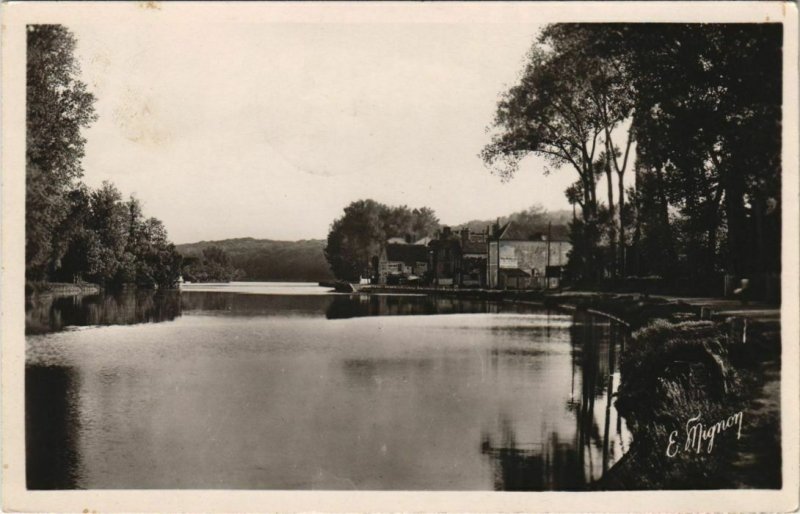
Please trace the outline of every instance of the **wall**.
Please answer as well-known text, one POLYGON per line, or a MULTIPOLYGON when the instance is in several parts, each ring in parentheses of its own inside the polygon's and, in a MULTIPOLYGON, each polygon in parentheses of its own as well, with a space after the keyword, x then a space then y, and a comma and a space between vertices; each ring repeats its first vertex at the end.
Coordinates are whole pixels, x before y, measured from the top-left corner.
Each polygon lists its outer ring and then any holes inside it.
MULTIPOLYGON (((498 259, 500 269, 512 269, 517 268, 527 272, 533 277, 544 277, 546 267, 548 263, 548 242, 539 240, 533 241, 516 241, 510 240, 506 241, 500 240, 498 252, 498 242, 490 242, 487 270, 487 283, 490 288, 498 288, 498 259)), ((548 265, 555 266, 563 266, 567 264, 571 243, 563 241, 551 241, 549 245, 550 260, 548 265)))

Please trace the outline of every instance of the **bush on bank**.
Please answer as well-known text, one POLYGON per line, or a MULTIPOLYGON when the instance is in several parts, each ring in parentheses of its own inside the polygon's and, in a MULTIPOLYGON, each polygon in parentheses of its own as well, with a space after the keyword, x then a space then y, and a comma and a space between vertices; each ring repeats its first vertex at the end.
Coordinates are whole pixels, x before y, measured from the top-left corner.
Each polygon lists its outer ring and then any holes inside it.
MULTIPOLYGON (((622 377, 615 404, 633 434, 633 441, 628 451, 597 485, 603 489, 713 489, 740 487, 780 487, 780 422, 774 408, 752 408, 762 402, 762 390, 768 381, 762 373, 775 367, 771 355, 762 355, 761 365, 754 362, 746 346, 731 338, 728 324, 709 321, 689 321, 672 323, 658 318, 633 333, 619 364, 622 377), (722 427, 738 413, 743 418, 744 430, 739 432, 739 417, 732 427, 722 427), (776 455, 779 461, 765 459, 763 455, 776 455)), ((752 346, 758 348, 770 335, 756 333, 752 346)))

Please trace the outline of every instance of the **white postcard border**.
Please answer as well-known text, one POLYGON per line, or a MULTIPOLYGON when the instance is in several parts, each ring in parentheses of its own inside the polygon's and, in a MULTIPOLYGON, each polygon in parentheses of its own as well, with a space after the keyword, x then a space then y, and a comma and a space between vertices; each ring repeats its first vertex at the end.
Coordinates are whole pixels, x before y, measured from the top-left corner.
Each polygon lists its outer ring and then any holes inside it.
POLYGON ((534 512, 687 511, 790 511, 798 508, 800 457, 798 451, 800 374, 798 317, 800 288, 798 240, 799 205, 798 164, 798 10, 793 2, 457 2, 449 3, 245 2, 9 2, 2 5, 2 223, 2 266, 0 302, 2 354, 2 487, 4 511, 84 512, 131 511, 141 512, 380 511, 534 512), (223 23, 517 23, 570 22, 776 22, 784 23, 783 208, 782 342, 781 405, 783 461, 783 489, 772 491, 757 490, 612 492, 408 492, 183 490, 113 491, 26 491, 25 486, 24 423, 24 376, 25 354, 24 320, 25 70, 25 25, 40 23, 103 23, 188 24, 201 17, 223 23))

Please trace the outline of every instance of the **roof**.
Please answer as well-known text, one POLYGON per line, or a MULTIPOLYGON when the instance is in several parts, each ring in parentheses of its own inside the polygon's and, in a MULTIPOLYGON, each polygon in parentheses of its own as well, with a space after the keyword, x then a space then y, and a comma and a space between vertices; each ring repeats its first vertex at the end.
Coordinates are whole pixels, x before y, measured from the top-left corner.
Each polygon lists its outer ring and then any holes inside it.
POLYGON ((388 238, 387 244, 407 244, 406 240, 404 238, 400 237, 393 237, 389 239, 388 238))
POLYGON ((502 268, 498 271, 502 274, 508 277, 530 277, 530 274, 518 268, 502 268))
POLYGON ((467 254, 488 254, 487 245, 485 242, 471 241, 467 241, 462 243, 462 253, 467 254))
POLYGON ((455 237, 451 237, 446 239, 433 239, 430 241, 428 246, 435 250, 447 248, 454 249, 460 248, 460 240, 455 237))
POLYGON ((510 221, 507 224, 499 229, 499 239, 507 241, 546 241, 548 233, 550 231, 550 242, 569 242, 569 234, 568 227, 561 225, 557 225, 538 227, 536 231, 530 232, 525 227, 510 221))
POLYGON ((387 244, 386 249, 387 260, 394 262, 402 262, 408 265, 413 265, 417 262, 428 262, 428 251, 426 246, 413 244, 393 244, 387 244))

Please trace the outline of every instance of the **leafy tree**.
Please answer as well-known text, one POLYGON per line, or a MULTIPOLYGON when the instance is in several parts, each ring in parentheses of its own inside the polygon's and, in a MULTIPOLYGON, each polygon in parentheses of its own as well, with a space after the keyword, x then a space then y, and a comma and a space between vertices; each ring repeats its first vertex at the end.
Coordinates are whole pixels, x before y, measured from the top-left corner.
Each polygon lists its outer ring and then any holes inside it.
POLYGON ((97 243, 90 256, 89 274, 94 280, 104 284, 131 281, 132 258, 125 256, 129 233, 127 208, 123 203, 121 194, 117 188, 109 182, 104 182, 101 188, 92 192, 90 196, 90 207, 91 215, 88 221, 88 227, 95 234, 97 243))
POLYGON ((202 250, 202 254, 200 258, 189 258, 184 260, 183 274, 187 280, 201 282, 227 282, 243 278, 244 274, 242 270, 235 268, 228 254, 220 246, 210 246, 202 250))
POLYGON ((355 281, 362 275, 367 274, 373 257, 380 254, 381 246, 387 240, 386 224, 390 223, 387 206, 368 199, 353 202, 344 209, 344 215, 333 222, 328 234, 326 246, 324 252, 333 273, 339 279, 355 281))
MULTIPOLYGON (((669 24, 650 27, 622 26, 618 32, 620 44, 625 50, 636 94, 634 124, 637 135, 637 157, 642 161, 642 171, 661 183, 668 203, 680 214, 680 251, 691 264, 688 272, 703 275, 722 269, 738 276, 768 270, 778 271, 780 267, 779 247, 780 203, 781 89, 782 27, 776 24, 684 25, 669 24)), ((663 194, 656 189, 651 192, 657 195, 663 194)))
MULTIPOLYGON (((612 139, 612 131, 630 115, 631 107, 628 87, 623 74, 605 59, 599 58, 593 42, 602 35, 590 25, 550 25, 542 33, 528 54, 528 61, 518 84, 505 93, 500 100, 494 122, 495 135, 481 153, 484 162, 505 180, 515 176, 522 158, 531 153, 543 156, 552 168, 568 167, 578 173, 578 183, 567 192, 569 198, 581 206, 583 222, 581 234, 585 241, 581 246, 587 249, 582 275, 587 278, 594 276, 599 268, 598 252, 589 250, 597 247, 599 240, 597 185, 598 176, 605 171, 610 183, 612 165, 621 180, 628 162, 620 163, 617 158, 618 150, 612 139)), ((613 188, 609 186, 609 207, 613 206, 613 188)), ((632 140, 629 132, 625 160, 632 140)))
POLYGON ((85 139, 81 135, 81 129, 87 127, 96 119, 93 96, 79 78, 79 67, 74 56, 75 38, 65 27, 58 25, 29 25, 27 33, 26 124, 26 275, 29 280, 42 280, 56 268, 68 245, 64 241, 64 233, 58 229, 70 210, 68 193, 82 174, 80 161, 84 154, 85 139))
POLYGON ((547 26, 534 45, 519 84, 510 89, 500 101, 494 126, 498 131, 482 154, 488 166, 504 165, 499 172, 504 179, 513 176, 521 159, 530 152, 545 156, 553 167, 573 167, 579 179, 565 191, 571 204, 582 212, 573 224, 574 258, 580 261, 585 277, 603 261, 597 247, 609 245, 620 265, 629 240, 634 241, 635 272, 685 277, 696 283, 722 270, 740 277, 780 272, 780 188, 782 27, 778 24, 560 24, 547 26), (595 184, 605 176, 610 194, 605 207, 596 199, 595 184), (623 180, 628 165, 635 171, 635 189, 626 192, 623 180), (616 204, 612 190, 612 173, 617 175, 616 204), (616 238, 619 252, 613 252, 616 238))
POLYGON ((412 240, 418 240, 432 235, 439 229, 440 225, 439 220, 433 209, 426 207, 412 209, 411 229, 412 240))
POLYGON ((353 202, 344 209, 344 215, 333 222, 330 228, 324 253, 334 275, 339 279, 354 281, 369 274, 373 259, 380 255, 381 250, 387 239, 394 237, 402 237, 414 241, 430 235, 440 226, 433 210, 425 207, 412 210, 405 206, 393 207, 368 199, 353 202))
POLYGON ((65 27, 58 25, 30 25, 27 34, 27 136, 26 159, 26 276, 29 281, 88 279, 104 285, 131 283, 150 286, 172 286, 180 274, 180 257, 169 241, 161 222, 153 218, 144 221, 140 202, 132 197, 125 203, 118 189, 108 181, 94 192, 80 182, 85 141, 80 132, 95 120, 94 97, 78 77, 80 71, 74 55, 76 39, 65 27))
POLYGON ((83 185, 68 194, 71 207, 70 214, 63 225, 68 232, 68 244, 59 268, 53 277, 62 280, 85 279, 107 286, 113 286, 127 283, 150 287, 156 286, 169 287, 174 286, 181 272, 181 258, 169 240, 163 224, 155 218, 144 219, 140 202, 132 197, 126 202, 122 201, 121 193, 107 181, 99 190, 91 191, 83 185))
MULTIPOLYGON (((91 214, 90 203, 90 190, 85 185, 81 184, 66 195, 69 212, 59 225, 58 232, 63 236, 59 242, 64 245, 62 258, 55 263, 52 279, 70 282, 74 280, 82 280, 89 267, 89 256, 91 249, 97 243, 93 233, 87 227, 88 221, 91 214)), ((60 248, 57 253, 62 253, 60 248)))

